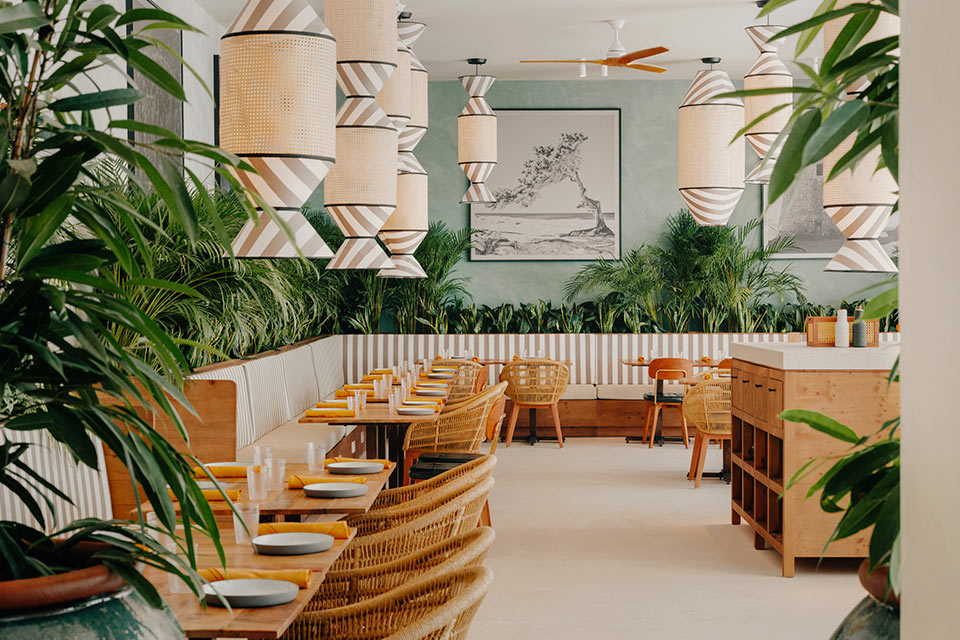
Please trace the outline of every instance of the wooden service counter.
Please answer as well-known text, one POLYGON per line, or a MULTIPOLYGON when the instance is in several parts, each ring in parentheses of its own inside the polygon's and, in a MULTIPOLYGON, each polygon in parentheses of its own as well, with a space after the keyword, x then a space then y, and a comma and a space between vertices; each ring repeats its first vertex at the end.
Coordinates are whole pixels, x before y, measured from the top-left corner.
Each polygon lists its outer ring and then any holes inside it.
POLYGON ((828 462, 794 486, 780 499, 785 484, 809 459, 845 453, 849 445, 817 432, 805 424, 785 422, 776 417, 785 409, 806 409, 824 413, 864 436, 878 431, 884 422, 899 414, 899 383, 888 385, 887 376, 899 353, 899 345, 887 345, 876 348, 807 347, 801 344, 732 344, 732 427, 731 458, 732 524, 744 521, 755 531, 755 548, 764 549, 768 544, 782 555, 782 576, 793 577, 796 557, 867 557, 871 528, 823 548, 841 515, 822 512, 817 495, 805 500, 807 489, 832 465, 828 462))

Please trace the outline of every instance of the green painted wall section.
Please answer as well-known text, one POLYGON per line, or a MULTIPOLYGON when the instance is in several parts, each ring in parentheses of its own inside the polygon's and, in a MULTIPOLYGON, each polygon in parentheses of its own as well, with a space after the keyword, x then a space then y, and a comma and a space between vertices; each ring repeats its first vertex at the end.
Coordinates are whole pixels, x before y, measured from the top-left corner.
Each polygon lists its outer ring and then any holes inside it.
MULTIPOLYGON (((651 80, 577 80, 569 81, 497 81, 486 96, 492 108, 620 107, 621 115, 622 253, 642 243, 656 242, 663 229, 664 221, 684 205, 677 189, 677 107, 689 84, 685 81, 651 80)), ((430 219, 443 221, 453 229, 469 225, 468 207, 458 203, 468 183, 457 164, 457 132, 456 117, 468 98, 458 81, 430 82, 430 128, 415 153, 430 175, 430 219)), ((469 288, 476 304, 514 303, 541 299, 562 300, 563 283, 585 263, 577 262, 471 262, 464 260, 458 268, 460 275, 472 278, 469 288)), ((825 260, 776 261, 778 265, 792 264, 792 271, 804 279, 809 299, 833 305, 883 277, 878 275, 824 273, 825 260)), ((760 214, 760 187, 749 184, 730 222, 735 225, 760 214)), ((757 159, 748 147, 747 162, 751 168, 757 159)))

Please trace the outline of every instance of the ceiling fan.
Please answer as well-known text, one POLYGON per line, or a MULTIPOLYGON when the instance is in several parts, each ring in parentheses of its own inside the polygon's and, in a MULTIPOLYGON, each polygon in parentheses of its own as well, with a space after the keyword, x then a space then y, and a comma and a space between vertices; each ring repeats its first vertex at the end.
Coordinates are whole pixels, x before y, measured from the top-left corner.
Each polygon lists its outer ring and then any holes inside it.
POLYGON ((614 31, 614 40, 607 52, 607 57, 602 59, 575 59, 553 60, 521 60, 520 63, 567 63, 580 65, 580 77, 586 77, 586 64, 592 64, 601 65, 602 76, 607 77, 609 67, 619 67, 658 73, 666 71, 664 67, 644 63, 637 61, 669 51, 664 47, 654 47, 628 53, 620 41, 620 29, 626 24, 624 19, 614 19, 606 21, 614 31))

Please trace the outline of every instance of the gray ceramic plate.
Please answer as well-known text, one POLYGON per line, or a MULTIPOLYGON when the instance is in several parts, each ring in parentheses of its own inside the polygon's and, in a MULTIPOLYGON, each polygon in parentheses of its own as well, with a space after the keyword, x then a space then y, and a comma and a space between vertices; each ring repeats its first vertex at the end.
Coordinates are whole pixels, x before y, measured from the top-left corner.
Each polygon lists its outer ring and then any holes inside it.
POLYGON ((309 532, 285 532, 258 536, 252 539, 252 545, 258 554, 269 555, 301 555, 321 552, 329 549, 333 545, 334 539, 331 535, 309 532))
POLYGON ((341 462, 328 464, 326 468, 330 473, 343 475, 358 474, 374 474, 382 472, 385 469, 383 463, 377 462, 372 462, 358 461, 356 462, 341 462))
POLYGON ((445 389, 448 385, 447 383, 431 382, 418 382, 416 386, 419 387, 441 389, 445 389))
POLYGON ((442 389, 418 389, 414 391, 417 395, 432 396, 444 396, 446 393, 446 391, 442 389))
POLYGON ((280 580, 264 579, 231 579, 211 583, 203 586, 206 604, 217 606, 223 606, 218 593, 233 607, 264 607, 280 605, 293 601, 298 595, 299 587, 294 583, 280 580))
POLYGON ((407 399, 409 400, 404 400, 402 404, 406 406, 426 406, 433 407, 437 403, 431 400, 427 400, 407 399))
POLYGON ((426 375, 430 378, 435 379, 448 379, 453 377, 454 373, 435 372, 431 372, 426 375))
POLYGON ((397 408, 397 412, 402 415, 430 415, 436 412, 433 407, 402 406, 397 408))
POLYGON ((342 483, 323 483, 309 484, 304 487, 304 492, 308 497, 329 499, 358 497, 366 494, 368 488, 366 484, 347 482, 342 483))

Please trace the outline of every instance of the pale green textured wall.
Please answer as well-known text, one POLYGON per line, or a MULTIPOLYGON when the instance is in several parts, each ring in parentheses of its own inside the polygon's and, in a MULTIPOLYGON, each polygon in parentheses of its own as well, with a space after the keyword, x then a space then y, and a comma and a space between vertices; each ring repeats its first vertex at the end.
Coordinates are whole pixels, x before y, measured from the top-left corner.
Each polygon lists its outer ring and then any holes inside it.
MULTIPOLYGON (((689 83, 685 81, 647 80, 497 81, 486 96, 492 108, 620 107, 621 111, 622 177, 622 252, 640 244, 655 242, 662 231, 664 220, 684 205, 677 190, 677 107, 689 83)), ((415 152, 430 175, 430 219, 443 221, 453 229, 468 226, 468 206, 458 204, 468 182, 457 165, 457 136, 456 117, 468 98, 458 81, 430 82, 430 128, 415 152)), ((561 300, 563 283, 585 263, 577 262, 471 262, 463 260, 458 273, 472 279, 469 288, 477 304, 530 301, 541 299, 561 300)), ((879 279, 876 275, 823 273, 826 260, 805 260, 793 262, 792 270, 805 280, 808 297, 815 302, 834 304, 879 279)), ((730 223, 737 224, 760 214, 760 186, 748 185, 730 223)), ((748 163, 756 162, 751 150, 747 149, 748 163)), ((785 261, 776 261, 777 266, 789 264, 785 261)))

